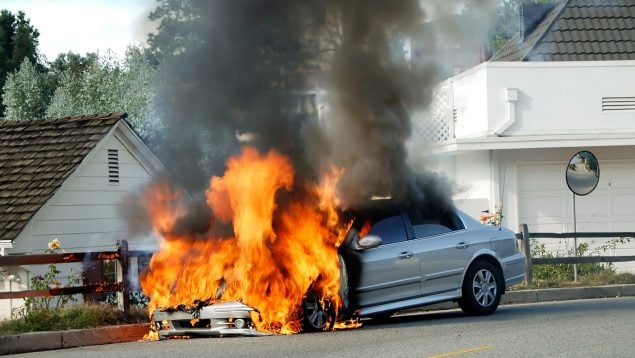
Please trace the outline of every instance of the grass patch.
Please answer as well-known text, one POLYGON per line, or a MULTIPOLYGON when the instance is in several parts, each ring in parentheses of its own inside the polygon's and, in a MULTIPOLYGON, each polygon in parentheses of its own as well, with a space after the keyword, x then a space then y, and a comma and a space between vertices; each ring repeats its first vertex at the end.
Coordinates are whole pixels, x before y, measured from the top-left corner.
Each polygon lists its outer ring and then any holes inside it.
POLYGON ((127 314, 118 310, 115 306, 108 304, 86 304, 55 310, 53 309, 36 309, 30 310, 27 315, 27 311, 18 311, 18 317, 12 320, 0 321, 0 334, 14 334, 27 332, 44 331, 52 331, 88 328, 111 325, 149 322, 147 308, 131 306, 130 312, 127 314))
POLYGON ((605 271, 595 272, 584 274, 578 276, 578 281, 574 282, 572 277, 570 280, 565 280, 549 278, 534 278, 533 283, 533 288, 547 288, 568 287, 591 286, 597 286, 619 284, 635 284, 635 275, 628 273, 617 273, 607 270, 605 271))
MULTIPOLYGON (((624 284, 635 284, 635 275, 630 273, 619 273, 605 271, 601 272, 591 273, 578 276, 578 282, 573 282, 573 276, 569 279, 555 278, 551 277, 543 278, 538 278, 534 277, 531 288, 535 289, 546 288, 583 287, 594 286, 615 285, 624 284)), ((521 283, 510 288, 508 291, 512 290, 516 291, 530 288, 525 283, 521 283)))

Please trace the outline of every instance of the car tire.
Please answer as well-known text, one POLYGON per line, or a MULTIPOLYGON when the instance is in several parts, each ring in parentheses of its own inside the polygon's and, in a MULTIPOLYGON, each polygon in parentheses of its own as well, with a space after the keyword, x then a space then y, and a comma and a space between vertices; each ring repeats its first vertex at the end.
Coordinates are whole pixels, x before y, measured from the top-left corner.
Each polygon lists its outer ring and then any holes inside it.
POLYGON ((466 314, 473 315, 488 315, 494 313, 500 303, 503 287, 503 279, 499 269, 491 263, 487 261, 477 261, 470 266, 466 273, 462 287, 462 297, 458 301, 460 307, 466 314))
POLYGON ((303 302, 303 331, 324 331, 333 329, 335 322, 335 311, 329 302, 323 302, 317 294, 313 291, 309 291, 306 296, 303 302))

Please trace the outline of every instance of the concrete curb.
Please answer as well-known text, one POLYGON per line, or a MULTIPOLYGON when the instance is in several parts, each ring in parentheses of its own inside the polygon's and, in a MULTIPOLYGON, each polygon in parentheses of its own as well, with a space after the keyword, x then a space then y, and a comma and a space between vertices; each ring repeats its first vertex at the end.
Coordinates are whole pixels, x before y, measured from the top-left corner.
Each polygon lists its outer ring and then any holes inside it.
POLYGON ((149 333, 149 323, 101 327, 86 329, 80 329, 63 331, 33 332, 9 336, 0 336, 0 355, 13 354, 84 346, 126 342, 141 340, 145 334, 149 333))
MULTIPOLYGON (((93 345, 128 342, 141 340, 145 334, 149 332, 149 323, 144 323, 75 330, 48 332, 36 332, 0 337, 0 355, 12 354, 93 345)), ((635 296, 635 284, 602 286, 542 289, 531 289, 515 291, 508 291, 502 298, 501 304, 534 303, 552 301, 599 298, 635 296)), ((443 303, 427 306, 425 310, 456 308, 457 304, 449 303, 443 303)), ((402 311, 404 313, 421 312, 421 309, 402 311)))
POLYGON ((507 292, 502 298, 502 304, 525 303, 532 303, 552 301, 597 298, 622 297, 627 296, 635 296, 635 284, 625 284, 623 285, 613 285, 589 287, 556 288, 544 289, 531 289, 507 292))

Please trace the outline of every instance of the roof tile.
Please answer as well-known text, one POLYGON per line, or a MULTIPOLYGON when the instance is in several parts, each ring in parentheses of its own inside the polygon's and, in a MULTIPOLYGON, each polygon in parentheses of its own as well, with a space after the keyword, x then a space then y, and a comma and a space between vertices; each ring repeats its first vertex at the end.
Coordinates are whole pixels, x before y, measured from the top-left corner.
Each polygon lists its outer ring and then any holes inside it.
POLYGON ((511 41, 492 57, 492 61, 515 61, 566 60, 635 59, 633 48, 635 44, 635 3, 631 0, 569 0, 561 2, 547 14, 531 35, 522 42, 518 41, 517 35, 515 43, 511 41), (542 56, 541 53, 549 53, 549 56, 542 56))
POLYGON ((0 121, 0 185, 0 240, 14 240, 33 215, 46 202, 86 156, 115 124, 127 116, 123 113, 110 113, 112 114, 27 121, 0 121))

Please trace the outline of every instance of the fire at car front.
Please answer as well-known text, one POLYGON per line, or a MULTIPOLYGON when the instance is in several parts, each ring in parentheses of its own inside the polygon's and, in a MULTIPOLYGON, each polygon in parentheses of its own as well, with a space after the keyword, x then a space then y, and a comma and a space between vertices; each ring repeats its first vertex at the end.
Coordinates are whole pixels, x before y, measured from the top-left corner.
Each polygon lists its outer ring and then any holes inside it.
POLYGON ((165 339, 171 337, 214 336, 259 336, 267 334, 257 331, 254 327, 251 315, 254 309, 238 301, 227 301, 204 306, 191 311, 181 310, 164 310, 157 309, 153 311, 152 315, 153 329, 158 335, 158 339, 165 339))

